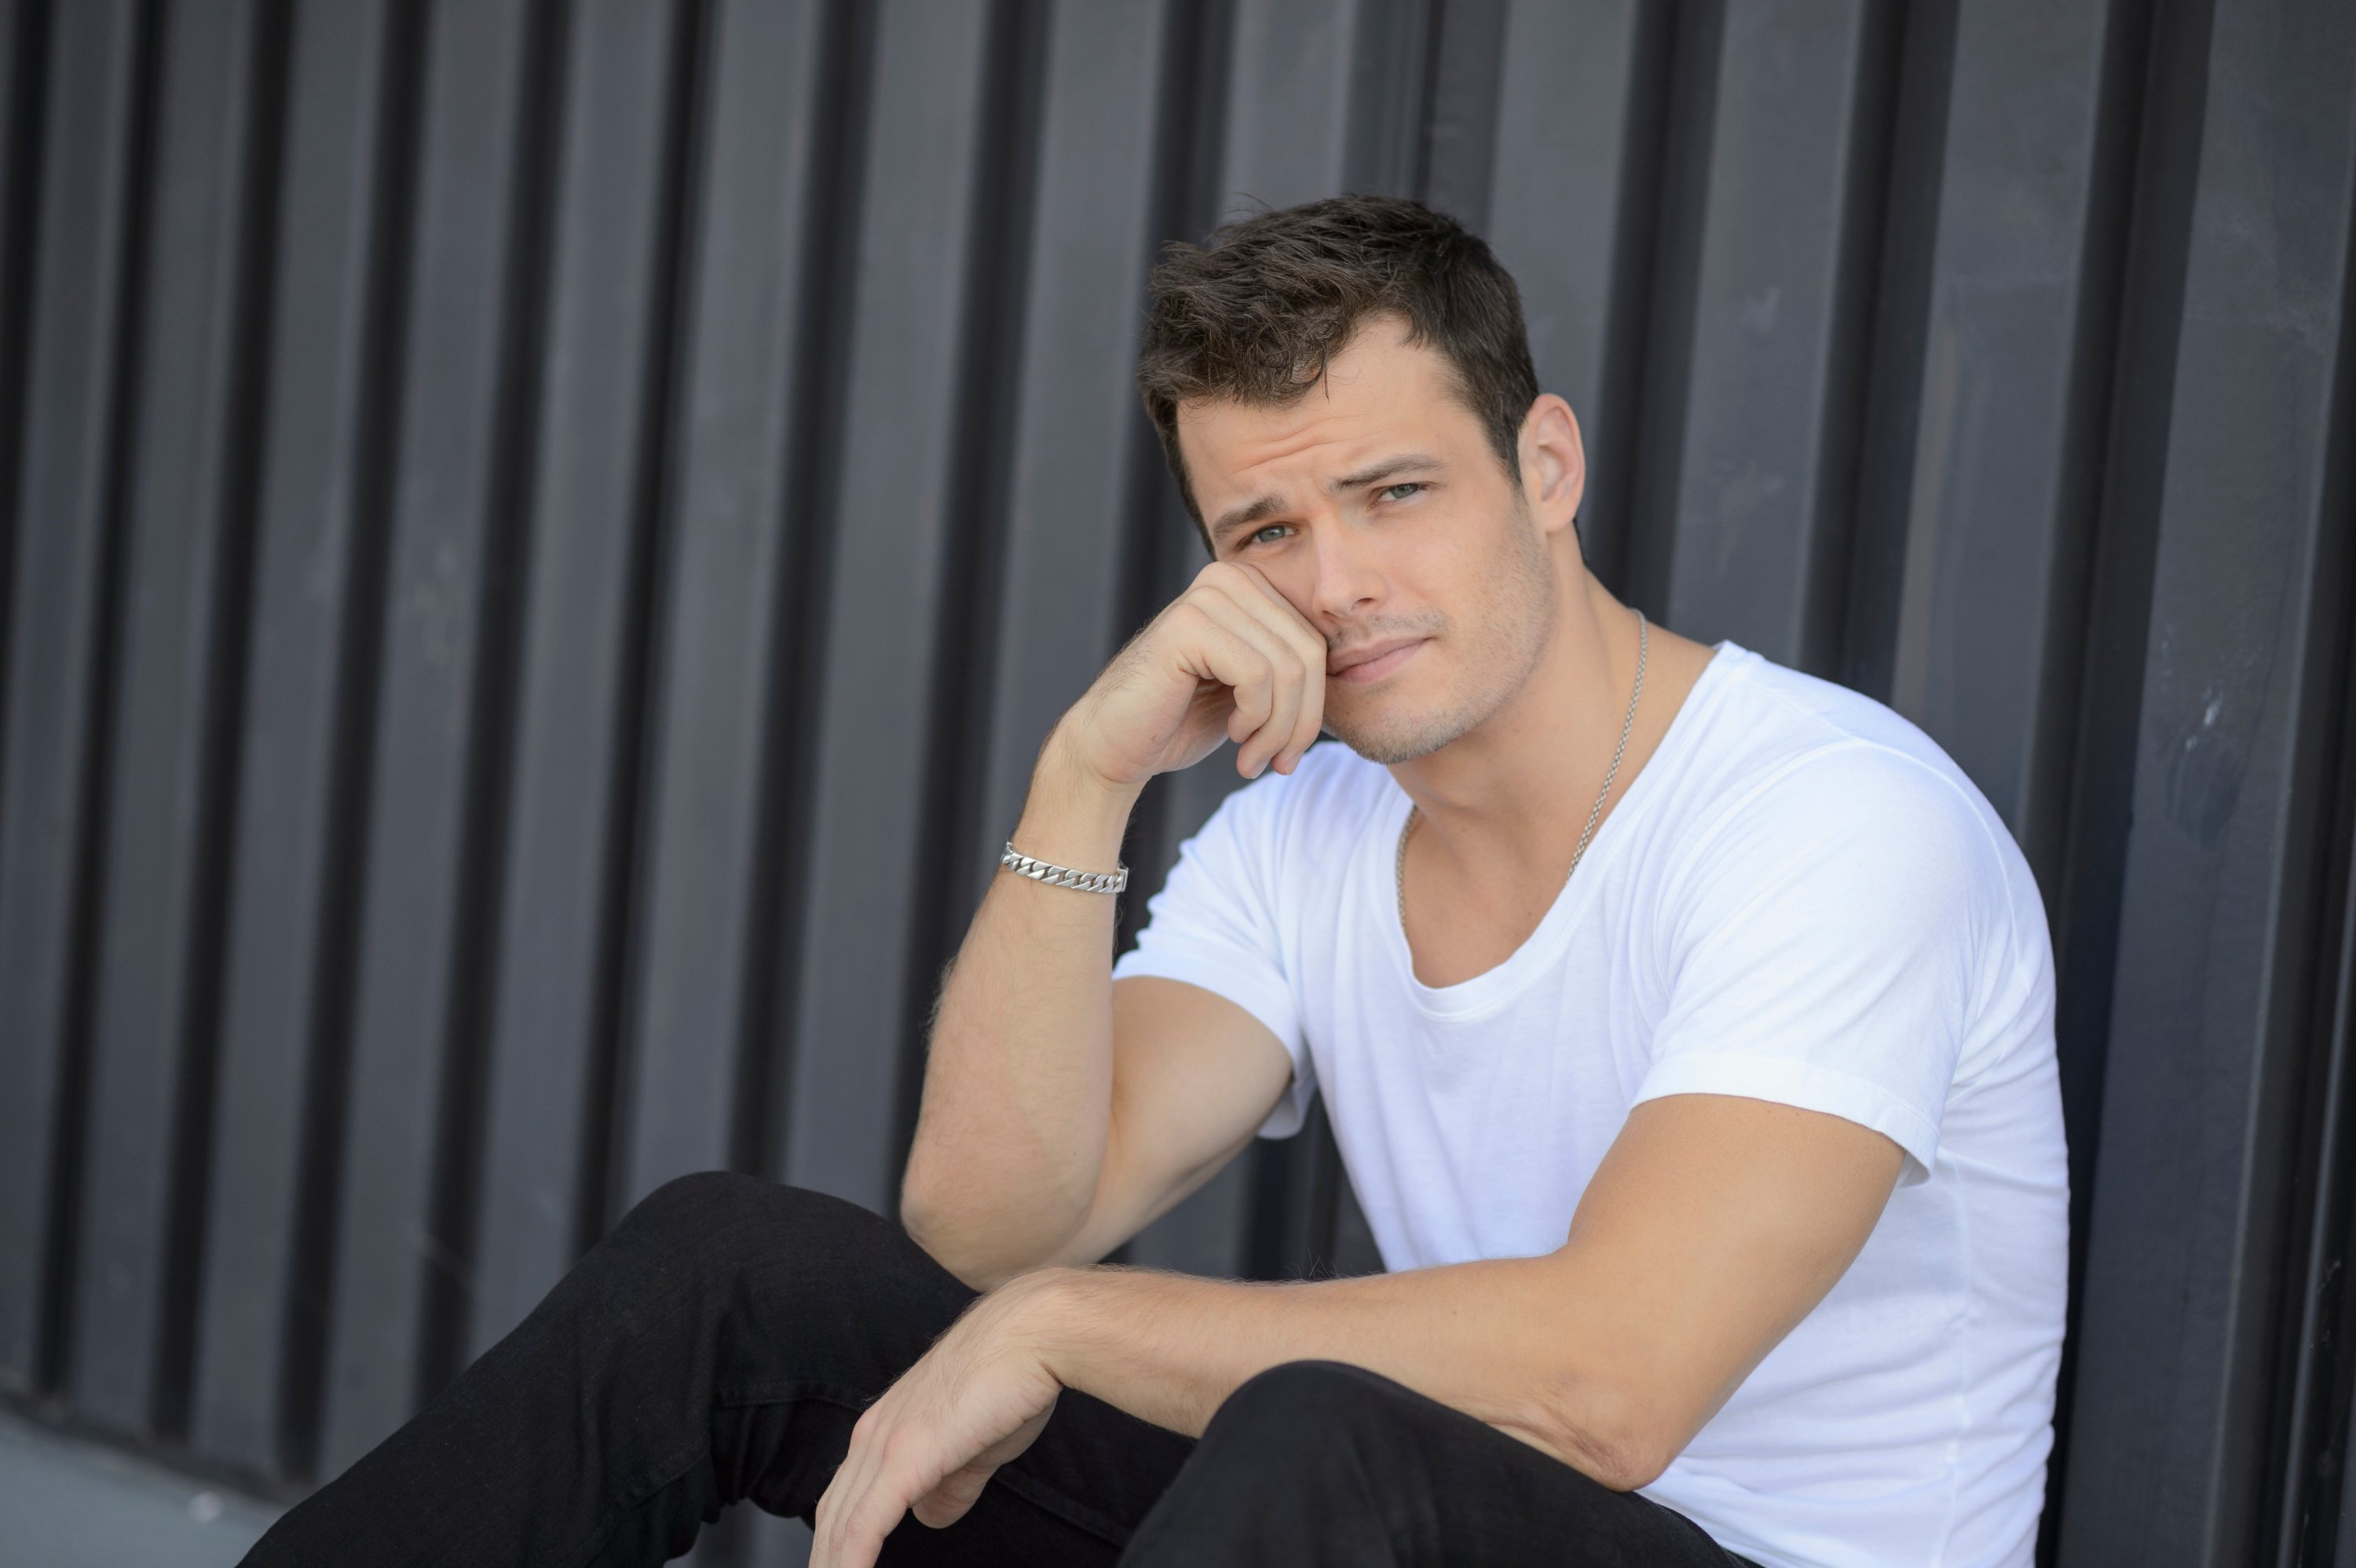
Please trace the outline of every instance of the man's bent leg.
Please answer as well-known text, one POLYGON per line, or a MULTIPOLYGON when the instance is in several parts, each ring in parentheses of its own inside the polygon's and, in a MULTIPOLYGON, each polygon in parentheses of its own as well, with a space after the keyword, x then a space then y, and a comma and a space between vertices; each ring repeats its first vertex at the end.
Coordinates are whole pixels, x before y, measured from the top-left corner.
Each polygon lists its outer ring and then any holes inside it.
POLYGON ((1716 1544, 1691 1520, 1636 1494, 1618 1492, 1476 1419, 1372 1371, 1336 1361, 1284 1363, 1247 1381, 1220 1407, 1194 1453, 1119 1560, 1124 1568, 1174 1568, 1194 1564, 1462 1565, 1486 1568, 1756 1568, 1716 1544))
MULTIPOLYGON (((632 1211, 518 1327, 392 1436, 279 1521, 247 1559, 254 1566, 657 1563, 683 1552, 726 1504, 747 1499, 775 1513, 809 1517, 843 1456, 855 1416, 919 1357, 975 1296, 889 1221, 843 1200, 740 1176, 710 1173, 669 1182, 632 1211)), ((1191 1449, 1192 1441, 1067 1390, 1036 1445, 999 1476, 967 1518, 940 1532, 906 1519, 887 1544, 884 1563, 1108 1563, 1191 1449)))

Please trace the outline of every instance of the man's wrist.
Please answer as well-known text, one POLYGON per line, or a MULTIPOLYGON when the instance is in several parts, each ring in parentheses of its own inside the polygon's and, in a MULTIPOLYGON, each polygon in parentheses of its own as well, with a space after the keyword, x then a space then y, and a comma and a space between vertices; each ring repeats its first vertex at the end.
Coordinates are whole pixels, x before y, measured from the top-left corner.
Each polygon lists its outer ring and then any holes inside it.
POLYGON ((1022 854, 1077 869, 1110 872, 1114 869, 1130 817, 1142 788, 1108 781, 1074 752, 1059 727, 1043 748, 1022 816, 1011 838, 1022 854))
POLYGON ((1086 1392, 1157 1424, 1198 1435, 1234 1383, 1215 1366, 1217 1328, 1211 1317, 1222 1287, 1218 1283, 1122 1266, 1080 1265, 1039 1269, 1010 1282, 1026 1293, 1011 1306, 1008 1333, 1030 1360, 1062 1386, 1086 1392), (1172 1361, 1154 1338, 1157 1325, 1188 1323, 1198 1360, 1172 1361))
POLYGON ((1077 1294, 1073 1287, 1075 1279, 1090 1272, 1085 1268, 1053 1265, 1027 1271, 1008 1280, 992 1293, 1002 1315, 1000 1330, 1063 1382, 1065 1367, 1069 1363, 1074 1335, 1072 1318, 1077 1305, 1077 1294))

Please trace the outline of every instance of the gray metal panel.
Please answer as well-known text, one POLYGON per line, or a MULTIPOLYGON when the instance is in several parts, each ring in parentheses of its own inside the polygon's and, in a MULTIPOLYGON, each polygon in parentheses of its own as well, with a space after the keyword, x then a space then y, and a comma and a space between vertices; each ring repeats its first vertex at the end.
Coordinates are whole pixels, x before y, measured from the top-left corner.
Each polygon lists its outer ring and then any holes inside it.
POLYGON ((2162 510, 2185 275, 2197 182, 2206 71, 2208 13, 2176 7, 2141 26, 2136 10, 2125 12, 2107 99, 2120 99, 2132 171, 2109 219, 2118 261, 2100 284, 2115 298, 2117 353, 2107 373, 2109 399, 2070 791, 2071 823, 2065 871, 2040 882, 2054 911, 2059 1072, 2071 1147, 2072 1293, 2043 1539, 2049 1550, 2057 1540, 2077 1455, 2071 1435, 2077 1355, 2087 1339, 2083 1295, 2105 1067, 2112 1038, 2127 854, 2140 757, 2137 750, 2158 517, 2162 510))
MULTIPOLYGON (((1420 0, 1356 0, 1352 19, 1348 120, 1344 140, 1343 188, 1351 192, 1417 197, 1429 165, 1428 143, 1437 57, 1436 7, 1420 0)), ((1231 135, 1230 148, 1244 144, 1231 135)), ((1301 172, 1314 173, 1313 164, 1301 172)))
POLYGON ((1472 233, 1489 235, 1492 188, 1495 179, 1507 35, 1513 8, 1510 0, 1445 0, 1430 21, 1420 40, 1427 80, 1408 88, 1426 92, 1424 113, 1400 117, 1410 132, 1419 133, 1420 145, 1408 148, 1419 175, 1408 187, 1430 207, 1456 219, 1472 233))
POLYGON ((77 881, 96 805, 90 752, 105 712, 98 685, 109 523, 117 493, 111 459, 133 130, 136 4, 62 6, 52 17, 31 326, 10 585, 5 740, 0 738, 0 1075, 7 1088, 0 1096, 0 1381, 24 1391, 44 1377, 43 1314, 52 1283, 49 1231, 55 1167, 72 1063, 70 964, 84 901, 77 881))
POLYGON ((1023 804, 1038 749, 1060 715, 1083 693, 1112 653, 1128 612, 1123 580, 1141 470, 1162 462, 1134 391, 1135 357, 1142 324, 1139 287, 1152 260, 1157 124, 1169 27, 1168 0, 1123 0, 1119 4, 1062 4, 1054 14, 1047 84, 996 643, 987 782, 975 848, 977 888, 986 887, 1023 804))
POLYGON ((1892 21, 1888 9, 1859 1, 1764 0, 1727 7, 1716 57, 1715 101, 1681 449, 1678 454, 1666 619, 1686 635, 1710 642, 1727 636, 1775 660, 1822 673, 1837 667, 1853 435, 1863 343, 1858 267, 1874 235, 1867 211, 1885 128, 1877 111, 1887 69, 1880 36, 1892 21))
POLYGON ((1619 581, 1633 480, 1631 432, 1638 413, 1635 376, 1644 347, 1651 209, 1647 196, 1659 178, 1647 110, 1661 90, 1653 78, 1666 65, 1659 24, 1666 10, 1631 0, 1515 0, 1505 34, 1494 183, 1487 200, 1486 236, 1518 284, 1541 387, 1566 398, 1580 421, 1590 473, 1579 528, 1590 567, 1605 581, 1619 581))
POLYGON ((2334 443, 2345 443, 2351 190, 2356 175, 2356 14, 2321 0, 2288 6, 2225 0, 2214 16, 2158 539, 2117 972, 2109 1064, 2085 1292, 2087 1335, 2082 1343, 2062 1557, 2074 1563, 2243 1563, 2261 1527, 2258 1466, 2266 1444, 2275 1288, 2280 1267, 2294 1091, 2308 1033, 2307 977, 2314 959, 2326 723, 2343 670, 2348 552, 2346 493, 2333 483, 2334 443))
POLYGON ((967 301, 984 170, 988 8, 888 0, 879 10, 865 192, 855 272, 840 499, 826 607, 828 632, 814 746, 795 760, 815 774, 809 837, 783 1168, 787 1179, 888 1212, 897 1191, 895 1125, 904 1046, 926 978, 914 972, 923 898, 937 897, 938 869, 919 866, 941 624, 951 539, 967 501, 954 458, 967 301))
POLYGON ((2115 7, 2094 0, 2028 8, 1965 6, 1955 34, 1910 492, 1904 501, 1902 575, 1895 599, 1896 637, 1887 701, 1936 738, 1987 795, 2041 869, 2057 869, 2067 803, 2065 754, 2074 713, 2090 516, 2103 363, 2086 364, 2080 351, 2108 347, 2107 336, 2089 335, 2087 315, 2107 309, 2090 272, 2104 59, 2115 7))
MULTIPOLYGON (((2344 1362, 2356 1307, 2340 1288, 2356 1229, 2350 1224, 2351 1200, 2356 1193, 2349 1161, 2351 1128, 2344 1118, 2326 1116, 2316 1160, 2316 1201, 2294 1243, 2304 1253, 2296 1347, 2299 1369, 2285 1396, 2285 1494, 2277 1515, 2286 1525, 2273 1561, 2277 1568, 2329 1561, 2344 1565, 2356 1556, 2356 1489, 2348 1488, 2340 1470, 2338 1423, 2345 1399, 2344 1362), (2329 1554, 2320 1543, 2328 1535, 2337 1540, 2329 1554)), ((2328 1004, 2319 997, 2316 1016, 2322 1031, 2315 1083, 2324 1106, 2347 1105, 2356 1061, 2356 834, 2339 834, 2339 946, 2318 970, 2331 990, 2328 1004)), ((2345 804, 2356 806, 2356 778, 2342 777, 2340 792, 2345 804)))
MULTIPOLYGON (((16 215, 16 204, 33 190, 41 130, 34 121, 39 110, 48 61, 37 58, 48 16, 36 0, 0 0, 0 199, 9 203, 7 217, 16 215)), ((0 299, 18 299, 28 285, 26 273, 34 232, 28 227, 0 221, 0 299)), ((13 418, 0 442, 15 434, 13 418)), ((8 344, 12 351, 25 351, 21 344, 8 344)), ((7 631, 7 622, 0 622, 0 635, 7 631)))
POLYGON ((1344 187, 1358 25, 1362 11, 1378 0, 1237 0, 1227 88, 1223 165, 1215 216, 1224 220, 1264 206, 1282 207, 1339 192, 1344 187))
POLYGON ((16 497, 31 314, 32 264, 37 242, 41 114, 45 107, 47 15, 36 0, 0 0, 0 694, 4 694, 8 629, 8 576, 16 529, 16 497))
POLYGON ((775 785, 765 769, 778 700, 773 678, 798 583, 788 579, 791 535, 810 521, 787 512, 796 474, 817 456, 794 445, 805 423, 798 367, 809 357, 805 304, 824 11, 820 5, 738 1, 716 11, 706 48, 712 68, 704 182, 699 198, 691 357, 680 391, 680 493, 657 665, 659 693, 649 729, 655 753, 642 967, 631 1020, 627 1150, 619 1199, 625 1206, 673 1175, 737 1163, 732 1138, 748 1077, 738 1056, 756 1036, 745 1008, 755 1000, 754 905, 775 785))
POLYGON ((294 22, 272 353, 235 830, 213 1171, 209 1186, 193 1430, 194 1445, 210 1456, 267 1473, 281 1468, 295 1302, 307 1179, 304 1163, 333 915, 338 713, 361 514, 366 414, 383 415, 364 402, 380 121, 389 11, 374 0, 308 5, 294 22))
POLYGON ((205 938, 220 918, 213 876, 223 823, 211 749, 223 741, 212 697, 239 629, 218 615, 230 605, 241 518, 234 454, 241 225, 254 98, 254 11, 249 4, 174 6, 164 22, 151 244, 144 263, 144 350, 123 571, 122 643, 91 1048, 90 1122, 70 1382, 79 1409, 94 1423, 132 1431, 168 1418, 182 1370, 169 1342, 187 1329, 187 1248, 185 1180, 204 1138, 206 1014, 211 999, 205 938))
POLYGON ((452 1285, 461 1261, 436 1210, 438 1168, 460 1133, 444 1124, 448 1033, 461 1005, 466 971, 460 941, 480 932, 466 917, 480 870, 468 853, 473 731, 497 632, 482 619, 505 520, 496 511, 506 346, 500 321, 522 202, 517 190, 530 32, 526 0, 451 0, 432 16, 423 92, 405 333, 397 351, 404 367, 373 722, 349 1073, 317 1474, 336 1476, 406 1417, 434 1367, 429 1344, 429 1275, 452 1285))
POLYGON ((638 765, 626 717, 643 571, 658 374, 667 349, 659 265, 667 233, 665 179, 678 9, 600 0, 573 17, 540 420, 531 493, 509 827, 482 1153, 479 1232, 468 1345, 477 1354, 508 1331, 570 1265, 605 1200, 589 1162, 609 1111, 599 1081, 611 1038, 617 889, 626 881, 616 813, 628 810, 627 778, 638 765))

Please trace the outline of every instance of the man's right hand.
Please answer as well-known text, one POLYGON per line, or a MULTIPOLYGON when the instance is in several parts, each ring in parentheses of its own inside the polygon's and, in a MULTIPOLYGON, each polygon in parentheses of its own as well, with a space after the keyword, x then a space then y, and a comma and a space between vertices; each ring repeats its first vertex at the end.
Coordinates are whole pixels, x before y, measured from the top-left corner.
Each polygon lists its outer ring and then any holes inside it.
POLYGON ((1125 646, 1059 724, 1055 739, 1068 759, 1109 787, 1135 789, 1160 773, 1190 767, 1227 739, 1238 743, 1237 772, 1249 779, 1271 765, 1288 773, 1321 733, 1328 654, 1324 639, 1260 572, 1246 563, 1214 561, 1198 573, 1192 585, 1125 646))

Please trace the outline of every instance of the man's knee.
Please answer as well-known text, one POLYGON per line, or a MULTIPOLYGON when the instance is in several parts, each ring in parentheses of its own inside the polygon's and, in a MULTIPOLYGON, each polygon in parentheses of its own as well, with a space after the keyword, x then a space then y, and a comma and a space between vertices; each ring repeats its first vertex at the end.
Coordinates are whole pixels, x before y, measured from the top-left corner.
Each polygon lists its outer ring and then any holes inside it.
POLYGON ((649 1224, 669 1229, 678 1226, 731 1222, 750 1214, 766 1213, 787 1195, 800 1194, 800 1189, 781 1186, 741 1172, 710 1169, 677 1176, 659 1185, 636 1203, 625 1217, 624 1223, 649 1224))
POLYGON ((616 1234, 644 1243, 697 1243, 734 1235, 747 1229, 776 1222, 771 1216, 794 1206, 791 1190, 741 1173, 721 1170, 704 1170, 675 1177, 652 1189, 627 1211, 615 1228, 616 1234))
POLYGON ((1303 1360, 1278 1364, 1242 1382, 1217 1409, 1204 1435, 1205 1446, 1240 1451, 1254 1457, 1296 1463, 1305 1454, 1334 1452, 1330 1437, 1338 1433, 1364 1433, 1398 1410, 1402 1399, 1414 1397, 1398 1383, 1364 1368, 1334 1360, 1303 1360))
POLYGON ((1269 1542, 1324 1539, 1335 1517, 1352 1520, 1353 1539, 1370 1530, 1378 1538, 1389 1528, 1365 1516, 1365 1508, 1388 1490, 1399 1429, 1398 1397, 1408 1392, 1380 1375, 1344 1363, 1312 1360, 1282 1363, 1245 1381, 1219 1405, 1159 1513, 1166 1514, 1154 1537, 1164 1555, 1145 1557, 1148 1562, 1198 1560, 1245 1541, 1269 1542))
POLYGON ((892 1243, 895 1228, 878 1215, 836 1197, 736 1172, 710 1169, 680 1176, 659 1185, 636 1204, 616 1227, 613 1239, 633 1252, 653 1251, 675 1265, 689 1263, 731 1271, 747 1260, 809 1257, 840 1260, 892 1243))
POLYGON ((651 1190, 633 1207, 625 1220, 660 1225, 788 1224, 820 1230, 894 1228, 890 1221, 856 1203, 825 1193, 734 1171, 713 1169, 689 1173, 670 1179, 651 1190))

